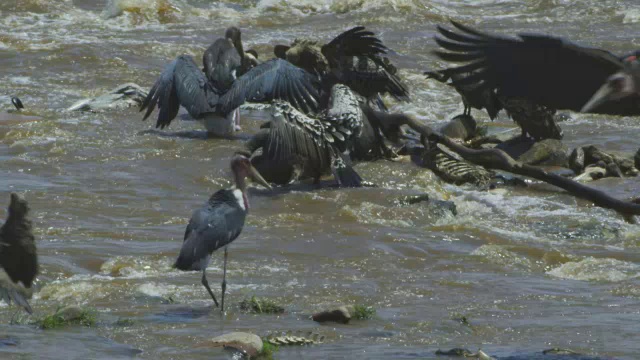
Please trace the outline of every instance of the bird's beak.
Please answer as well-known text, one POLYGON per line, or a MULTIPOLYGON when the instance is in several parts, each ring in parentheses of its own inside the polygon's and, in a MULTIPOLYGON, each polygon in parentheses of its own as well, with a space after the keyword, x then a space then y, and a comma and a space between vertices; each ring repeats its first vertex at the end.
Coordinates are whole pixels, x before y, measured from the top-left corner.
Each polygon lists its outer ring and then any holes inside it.
POLYGON ((582 107, 581 112, 588 112, 593 110, 603 103, 608 101, 621 99, 627 96, 633 95, 636 91, 633 78, 631 75, 626 72, 619 72, 609 77, 606 83, 599 88, 586 104, 582 107))
POLYGON ((253 181, 257 182, 258 183, 264 187, 269 190, 272 190, 272 188, 269 184, 261 175, 257 170, 256 168, 251 165, 250 164, 249 171, 249 175, 253 181))
POLYGON ((596 108, 603 103, 611 99, 614 93, 614 90, 610 82, 607 82, 599 88, 596 92, 589 100, 581 109, 580 111, 584 113, 590 112, 596 108))

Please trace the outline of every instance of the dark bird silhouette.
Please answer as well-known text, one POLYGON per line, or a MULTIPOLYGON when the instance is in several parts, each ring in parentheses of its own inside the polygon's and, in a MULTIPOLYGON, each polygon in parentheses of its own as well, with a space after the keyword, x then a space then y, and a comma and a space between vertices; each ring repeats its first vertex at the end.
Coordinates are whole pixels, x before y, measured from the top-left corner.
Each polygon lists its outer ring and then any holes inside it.
MULTIPOLYGON (((438 26, 440 36, 434 39, 445 51, 435 51, 436 55, 445 61, 465 63, 464 65, 438 71, 450 77, 460 76, 451 83, 456 87, 468 86, 478 91, 493 91, 500 100, 501 104, 525 132, 535 138, 561 137, 561 131, 553 119, 553 115, 557 109, 580 110, 609 77, 625 68, 625 58, 618 57, 605 50, 580 46, 561 38, 537 34, 520 34, 518 39, 486 34, 453 21, 454 31, 438 26)), ((629 115, 640 114, 640 99, 636 94, 617 100, 609 100, 589 110, 596 113, 618 115, 629 115)))
POLYGON ((12 97, 11 100, 12 103, 16 109, 16 110, 20 111, 20 110, 24 109, 24 107, 21 101, 18 97, 12 97))
POLYGON ((457 81, 463 80, 465 76, 471 76, 473 73, 458 74, 460 73, 450 73, 446 71, 428 71, 424 73, 427 77, 454 87, 456 91, 460 94, 464 105, 464 111, 462 115, 471 116, 471 108, 475 108, 480 110, 484 108, 487 112, 491 120, 495 119, 502 108, 502 106, 495 91, 488 87, 484 87, 480 84, 465 85, 453 84, 457 81))
POLYGON ((211 255, 217 249, 224 247, 224 264, 222 290, 221 310, 224 311, 224 300, 226 289, 226 268, 228 249, 228 245, 240 235, 249 207, 246 191, 247 191, 246 178, 248 177, 270 189, 269 185, 250 163, 250 154, 243 152, 236 152, 231 161, 231 168, 234 176, 235 188, 220 190, 213 194, 204 206, 193 213, 185 232, 184 241, 178 257, 173 267, 186 271, 193 270, 202 271, 202 283, 212 298, 217 307, 218 303, 209 285, 206 276, 206 269, 210 261, 211 255))
POLYGON ((21 306, 31 315, 32 309, 27 301, 32 295, 31 287, 38 272, 38 262, 34 237, 32 233, 31 221, 27 219, 29 208, 27 202, 16 194, 12 192, 9 206, 7 219, 0 229, 0 268, 5 271, 0 272, 0 298, 4 299, 9 305, 12 301, 21 306))
POLYGON ((357 26, 342 33, 324 46, 313 40, 297 39, 290 46, 282 45, 276 45, 274 52, 277 57, 284 59, 312 73, 320 75, 323 79, 325 91, 329 91, 335 83, 342 83, 347 85, 352 89, 369 100, 384 108, 379 94, 387 93, 400 101, 409 101, 409 92, 397 75, 397 70, 383 54, 387 53, 388 49, 374 33, 366 30, 364 26, 357 26))
POLYGON ((313 178, 317 184, 321 176, 332 171, 338 185, 348 187, 361 186, 362 179, 351 166, 349 154, 353 146, 353 142, 360 134, 363 124, 363 113, 357 96, 347 85, 335 84, 332 89, 327 110, 318 116, 307 116, 287 103, 277 101, 272 104, 272 119, 262 126, 263 130, 254 135, 246 145, 250 152, 255 153, 261 149, 262 153, 251 160, 269 181, 281 184, 285 184, 306 178, 313 178))
POLYGON ((203 122, 209 133, 218 136, 228 136, 238 128, 239 114, 237 108, 247 101, 256 102, 266 102, 276 99, 285 100, 306 112, 317 112, 319 93, 319 83, 316 77, 285 61, 278 59, 274 59, 255 66, 256 62, 254 52, 248 53, 243 51, 238 28, 229 28, 225 38, 216 40, 205 52, 203 57, 204 73, 197 65, 191 56, 181 55, 166 67, 143 102, 141 110, 146 110, 143 120, 150 116, 157 104, 159 111, 156 127, 163 128, 169 125, 176 116, 180 106, 185 107, 191 116, 203 122))

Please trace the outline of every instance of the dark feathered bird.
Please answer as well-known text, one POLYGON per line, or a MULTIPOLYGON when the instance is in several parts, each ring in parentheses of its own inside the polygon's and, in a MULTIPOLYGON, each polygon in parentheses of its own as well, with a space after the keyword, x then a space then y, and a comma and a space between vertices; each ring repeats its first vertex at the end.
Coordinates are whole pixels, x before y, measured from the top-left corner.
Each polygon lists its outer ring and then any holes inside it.
POLYGON ((464 110, 463 115, 471 116, 471 108, 475 108, 480 110, 485 108, 491 120, 495 119, 502 107, 497 95, 493 89, 488 87, 484 87, 480 84, 462 85, 455 85, 454 82, 462 80, 466 76, 471 76, 473 73, 458 74, 460 73, 450 73, 446 71, 428 71, 424 73, 428 78, 432 78, 440 82, 454 87, 461 96, 464 106, 464 110))
POLYGON ((274 48, 274 52, 277 57, 284 59, 310 72, 319 74, 323 79, 325 90, 329 90, 335 83, 342 83, 347 85, 359 94, 380 105, 384 106, 379 97, 380 94, 387 93, 400 101, 409 101, 409 92, 397 75, 397 71, 387 58, 382 57, 388 50, 384 44, 377 38, 373 32, 367 31, 362 25, 350 29, 340 34, 329 43, 322 45, 316 41, 296 39, 291 46, 278 45, 274 48))
POLYGON ((31 314, 32 310, 27 301, 31 296, 32 292, 31 286, 38 272, 38 262, 34 237, 32 233, 31 221, 27 219, 29 208, 27 202, 16 194, 12 192, 9 206, 7 219, 0 229, 0 268, 5 271, 0 271, 0 297, 10 304, 12 300, 22 307, 31 314))
POLYGON ((360 134, 363 124, 363 113, 356 95, 347 85, 335 84, 332 89, 328 107, 321 115, 314 117, 307 116, 285 102, 273 102, 272 120, 264 125, 262 131, 258 133, 246 144, 252 154, 261 149, 263 153, 252 160, 259 169, 266 168, 263 172, 267 180, 282 184, 306 178, 313 178, 317 183, 321 176, 332 171, 337 182, 341 186, 352 187, 361 185, 361 178, 351 166, 349 155, 354 141, 360 134))
MULTIPOLYGON (((435 54, 445 61, 466 63, 464 65, 439 71, 449 76, 461 76, 452 82, 454 86, 471 86, 477 89, 494 91, 500 98, 503 106, 525 130, 535 138, 559 137, 559 129, 548 114, 553 114, 556 109, 567 109, 579 111, 609 77, 625 68, 624 58, 617 57, 605 50, 580 46, 558 37, 536 34, 520 34, 518 39, 486 34, 453 21, 451 22, 458 31, 452 31, 440 26, 438 30, 442 38, 436 37, 436 41, 445 51, 436 51, 435 54), (520 110, 531 110, 540 116, 515 118, 509 106, 509 101, 521 106, 523 100, 531 103, 520 110)), ((640 99, 637 94, 618 100, 608 101, 590 109, 592 112, 617 115, 627 115, 640 114, 640 99)))
POLYGON ((185 107, 191 116, 202 121, 209 132, 214 135, 225 136, 232 134, 237 128, 239 116, 237 108, 247 101, 256 102, 267 102, 274 99, 286 100, 303 111, 317 112, 319 96, 319 82, 316 77, 285 61, 276 59, 265 62, 247 70, 255 60, 255 56, 246 54, 242 49, 239 30, 230 28, 225 39, 219 39, 207 49, 203 58, 205 73, 200 69, 191 56, 185 55, 180 56, 166 67, 142 104, 141 110, 147 110, 142 120, 149 116, 157 105, 159 111, 156 127, 163 128, 169 125, 176 116, 180 106, 185 107))
POLYGON ((185 231, 184 240, 180 253, 174 265, 178 269, 187 271, 192 270, 202 271, 202 283, 218 307, 218 302, 210 288, 206 276, 206 269, 210 261, 211 255, 217 249, 224 247, 224 262, 221 310, 224 310, 224 300, 226 288, 226 269, 228 245, 240 235, 249 207, 246 191, 247 187, 245 179, 248 177, 268 188, 269 185, 253 167, 249 158, 250 154, 238 151, 231 160, 231 168, 234 176, 235 188, 220 190, 213 194, 205 205, 194 212, 185 231))
POLYGON ((21 101, 18 97, 13 97, 12 96, 11 101, 14 106, 18 111, 24 109, 24 107, 21 101))

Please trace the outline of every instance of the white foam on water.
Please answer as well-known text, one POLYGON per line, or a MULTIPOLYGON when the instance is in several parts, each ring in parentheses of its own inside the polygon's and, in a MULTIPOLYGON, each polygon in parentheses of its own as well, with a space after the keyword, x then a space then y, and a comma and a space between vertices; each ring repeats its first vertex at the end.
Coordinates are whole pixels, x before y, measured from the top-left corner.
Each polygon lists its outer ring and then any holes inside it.
POLYGON ((565 263, 556 268, 548 271, 547 274, 557 278, 586 281, 596 281, 619 282, 640 277, 640 265, 633 263, 610 258, 600 258, 588 257, 578 261, 573 261, 565 263))

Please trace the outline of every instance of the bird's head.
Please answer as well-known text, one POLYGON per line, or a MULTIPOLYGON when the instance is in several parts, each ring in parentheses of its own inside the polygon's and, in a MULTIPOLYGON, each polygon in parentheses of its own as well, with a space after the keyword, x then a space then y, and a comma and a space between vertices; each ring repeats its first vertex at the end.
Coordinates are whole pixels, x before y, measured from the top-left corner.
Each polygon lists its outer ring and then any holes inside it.
POLYGON ((304 39, 296 39, 290 47, 279 45, 274 48, 274 52, 277 57, 285 59, 291 63, 313 74, 326 74, 329 70, 329 65, 327 60, 323 54, 320 45, 315 41, 304 39))
POLYGON ((8 210, 10 215, 23 217, 28 213, 29 209, 28 203, 22 197, 15 193, 11 193, 9 206, 8 210))
POLYGON ((227 28, 225 34, 225 38, 233 43, 234 47, 238 50, 239 54, 243 55, 242 43, 241 38, 241 30, 236 27, 232 26, 232 27, 227 28))
POLYGON ((580 112, 589 112, 595 109, 602 104, 608 101, 617 100, 636 94, 640 94, 640 61, 635 57, 625 62, 625 69, 610 76, 604 84, 596 92, 582 108, 580 112))
POLYGON ((244 179, 248 177, 271 191, 271 187, 267 182, 254 167, 251 162, 251 154, 245 151, 237 151, 234 155, 231 161, 231 168, 235 179, 236 187, 245 192, 246 186, 244 179))

